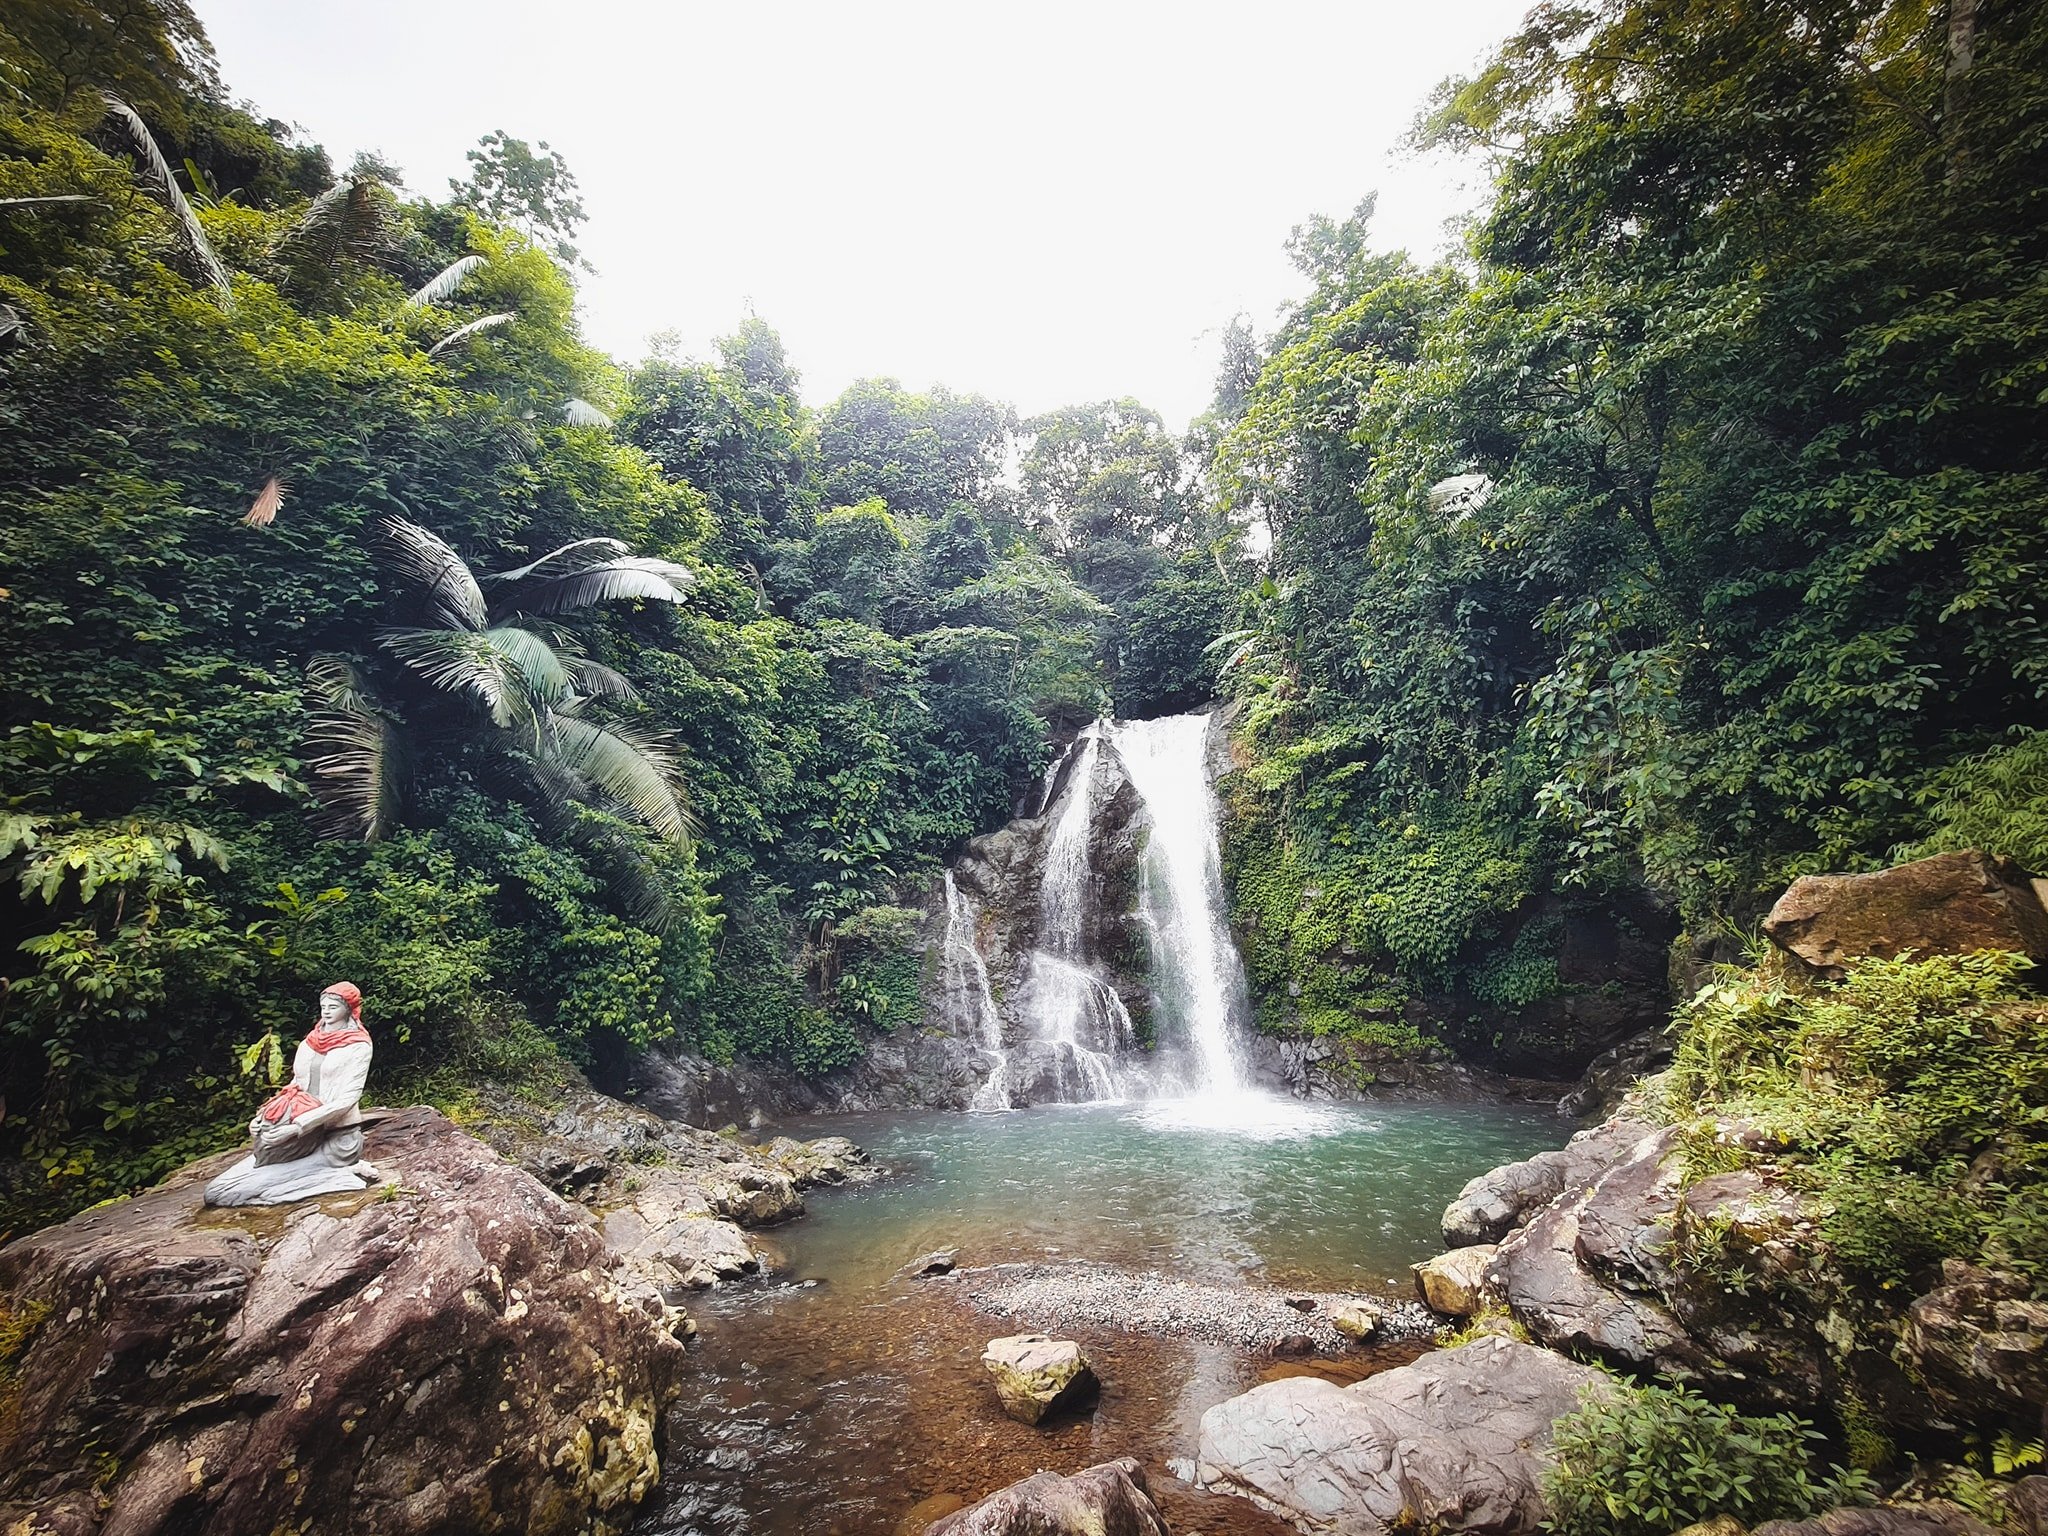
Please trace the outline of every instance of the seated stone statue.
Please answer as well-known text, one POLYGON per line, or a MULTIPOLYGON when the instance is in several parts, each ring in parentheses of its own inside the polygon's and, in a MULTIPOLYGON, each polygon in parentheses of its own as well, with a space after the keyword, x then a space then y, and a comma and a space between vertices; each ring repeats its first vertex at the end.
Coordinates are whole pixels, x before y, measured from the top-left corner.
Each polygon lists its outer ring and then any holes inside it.
POLYGON ((353 984, 342 982, 327 987, 320 996, 318 1021, 296 1051, 292 1081, 264 1103, 250 1123, 253 1151, 206 1186, 203 1200, 210 1206, 282 1205, 325 1193, 358 1192, 382 1177, 363 1157, 363 1120, 360 1103, 372 1055, 371 1038, 361 1023, 361 994, 353 984))

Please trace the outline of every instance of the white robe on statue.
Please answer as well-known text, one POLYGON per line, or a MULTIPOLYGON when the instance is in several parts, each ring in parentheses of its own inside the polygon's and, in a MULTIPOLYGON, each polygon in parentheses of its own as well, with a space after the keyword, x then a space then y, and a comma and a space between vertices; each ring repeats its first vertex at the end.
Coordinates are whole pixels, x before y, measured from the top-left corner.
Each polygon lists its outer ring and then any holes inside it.
POLYGON ((258 1118, 251 1126, 256 1150, 207 1184, 203 1200, 212 1207, 287 1204, 324 1193, 358 1192, 382 1176, 361 1158, 363 1142, 360 1103, 372 1056, 372 1045, 366 1041, 335 1047, 323 1055, 302 1040, 294 1060, 292 1084, 319 1102, 273 1125, 258 1118))

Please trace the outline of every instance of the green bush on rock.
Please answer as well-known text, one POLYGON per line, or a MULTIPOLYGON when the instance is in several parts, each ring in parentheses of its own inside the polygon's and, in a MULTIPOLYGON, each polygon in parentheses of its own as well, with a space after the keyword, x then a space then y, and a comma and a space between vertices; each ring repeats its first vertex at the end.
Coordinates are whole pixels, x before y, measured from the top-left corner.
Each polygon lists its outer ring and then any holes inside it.
POLYGON ((1801 1518, 1827 1508, 1861 1500, 1867 1489, 1863 1474, 1834 1467, 1819 1473, 1812 1451, 1820 1436, 1807 1422, 1790 1415, 1749 1417, 1680 1388, 1630 1387, 1590 1397, 1578 1411, 1558 1421, 1542 1488, 1552 1514, 1548 1528, 1558 1536, 1663 1536, 1714 1515, 1731 1515, 1747 1526, 1772 1518, 1801 1518))

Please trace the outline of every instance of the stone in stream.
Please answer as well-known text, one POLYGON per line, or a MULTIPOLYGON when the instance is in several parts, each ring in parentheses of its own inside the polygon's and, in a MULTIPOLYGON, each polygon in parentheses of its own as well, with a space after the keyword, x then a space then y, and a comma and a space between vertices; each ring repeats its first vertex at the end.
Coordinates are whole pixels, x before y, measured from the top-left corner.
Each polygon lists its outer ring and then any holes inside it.
POLYGON ((1502 1338, 1487 1338, 1384 1372, 1346 1388, 1317 1377, 1291 1377, 1265 1384, 1211 1408, 1202 1416, 1195 1482, 1205 1489, 1243 1496, 1311 1531, 1358 1533, 1419 1529, 1533 1536, 1546 1516, 1538 1479, 1554 1421, 1579 1407, 1582 1393, 1612 1390, 1604 1373, 1549 1351, 1502 1338))
POLYGON ((928 1536, 1170 1536, 1163 1516, 1151 1498, 1141 1465, 1127 1456, 1065 1477, 1049 1471, 1039 1472, 927 1527, 928 1536))
POLYGON ((958 1249, 950 1247, 933 1251, 915 1260, 902 1271, 904 1275, 916 1278, 936 1278, 951 1274, 957 1267, 958 1249))
POLYGON ((1495 1244, 1482 1244, 1452 1250, 1412 1266, 1420 1299, 1434 1311, 1453 1318, 1467 1318, 1477 1314, 1485 1304, 1484 1279, 1486 1268, 1498 1249, 1495 1244))
POLYGON ((991 1339, 981 1361, 992 1377, 1003 1410, 1018 1421, 1036 1425, 1052 1412, 1080 1406, 1094 1399, 1100 1385, 1078 1344, 1069 1340, 1054 1340, 1038 1332, 991 1339))
POLYGON ((1360 1303, 1346 1303, 1333 1306, 1330 1310, 1330 1322, 1338 1332, 1354 1342, 1365 1343, 1379 1332, 1384 1320, 1382 1315, 1376 1308, 1360 1303))

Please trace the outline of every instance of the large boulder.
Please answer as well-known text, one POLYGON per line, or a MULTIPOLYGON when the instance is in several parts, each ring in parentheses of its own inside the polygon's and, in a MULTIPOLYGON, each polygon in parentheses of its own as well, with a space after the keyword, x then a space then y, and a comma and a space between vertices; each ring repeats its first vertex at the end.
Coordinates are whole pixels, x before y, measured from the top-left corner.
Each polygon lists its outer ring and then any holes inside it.
POLYGON ((1078 1344, 1032 1333, 991 1339, 982 1358, 983 1367, 991 1374, 1001 1406, 1011 1417, 1028 1424, 1036 1424, 1053 1412, 1083 1405, 1095 1396, 1099 1384, 1078 1344))
POLYGON ((165 1536, 199 1530, 222 1536, 324 1528, 345 1510, 349 1528, 398 1536, 621 1531, 657 1478, 661 1420, 676 1391, 683 1352, 661 1298, 619 1272, 587 1215, 426 1108, 399 1112, 368 1132, 366 1154, 393 1182, 381 1192, 332 1196, 285 1209, 205 1210, 200 1186, 234 1154, 201 1162, 148 1193, 88 1212, 0 1249, 0 1304, 24 1339, 11 1366, 10 1409, 0 1420, 0 1527, 63 1536, 165 1536))
POLYGON ((1208 1410, 1202 1420, 1195 1479, 1206 1489, 1242 1495, 1311 1531, 1367 1536, 1408 1529, 1508 1533, 1519 1536, 1538 1531, 1547 1514, 1539 1490, 1540 1467, 1555 1420, 1579 1406, 1582 1393, 1608 1391, 1603 1373, 1548 1351, 1502 1338, 1485 1338, 1345 1387, 1306 1375, 1269 1382, 1208 1410))
POLYGON ((1446 1209, 1442 1221, 1443 1240, 1449 1249, 1498 1242, 1562 1196, 1576 1197, 1623 1158, 1655 1128, 1646 1121, 1626 1113, 1573 1136, 1564 1148, 1543 1152, 1521 1162, 1504 1165, 1471 1179, 1446 1209))
POLYGON ((1808 1406, 1824 1398, 1830 1357, 1815 1321, 1754 1304, 1731 1292, 1716 1276, 1680 1263, 1673 1243, 1682 1224, 1717 1230, 1742 1247, 1760 1280, 1802 1278, 1818 1246, 1815 1223, 1798 1198, 1758 1167, 1717 1174, 1687 1186, 1676 1129, 1646 1137, 1575 1198, 1560 1199, 1499 1245, 1483 1281, 1537 1342, 1681 1381, 1713 1381, 1716 1391, 1758 1406, 1808 1406))
POLYGON ((1990 1411, 2031 1418, 2048 1408, 2048 1303, 2034 1299, 2029 1283, 2016 1274, 1985 1270, 1955 1259, 1943 1263, 1942 1284, 1910 1304, 1900 1353, 1909 1368, 1942 1408, 1971 1417, 1990 1411))
POLYGON ((1918 955, 1961 954, 1987 949, 2015 951, 2048 962, 2048 914, 2027 875, 2008 859, 1973 851, 1937 855, 1869 874, 1804 876, 1788 887, 1763 922, 1764 931, 1776 943, 1822 974, 1839 977, 1851 961, 1868 956, 1892 958, 1909 951, 1918 955))
POLYGON ((1945 1500, 1890 1506, 1840 1508, 1806 1520, 1772 1520, 1757 1527, 1752 1536, 1998 1536, 1997 1532, 1962 1508, 1945 1500))
POLYGON ((1486 1270, 1497 1250, 1495 1245, 1482 1244, 1453 1250, 1412 1266, 1420 1298, 1432 1311, 1454 1318, 1470 1318, 1481 1311, 1487 1299, 1484 1284, 1486 1270))
POLYGON ((1065 1477, 1047 1470, 1039 1472, 929 1526, 929 1536, 1168 1536, 1168 1526, 1150 1495, 1141 1465, 1127 1456, 1065 1477))

